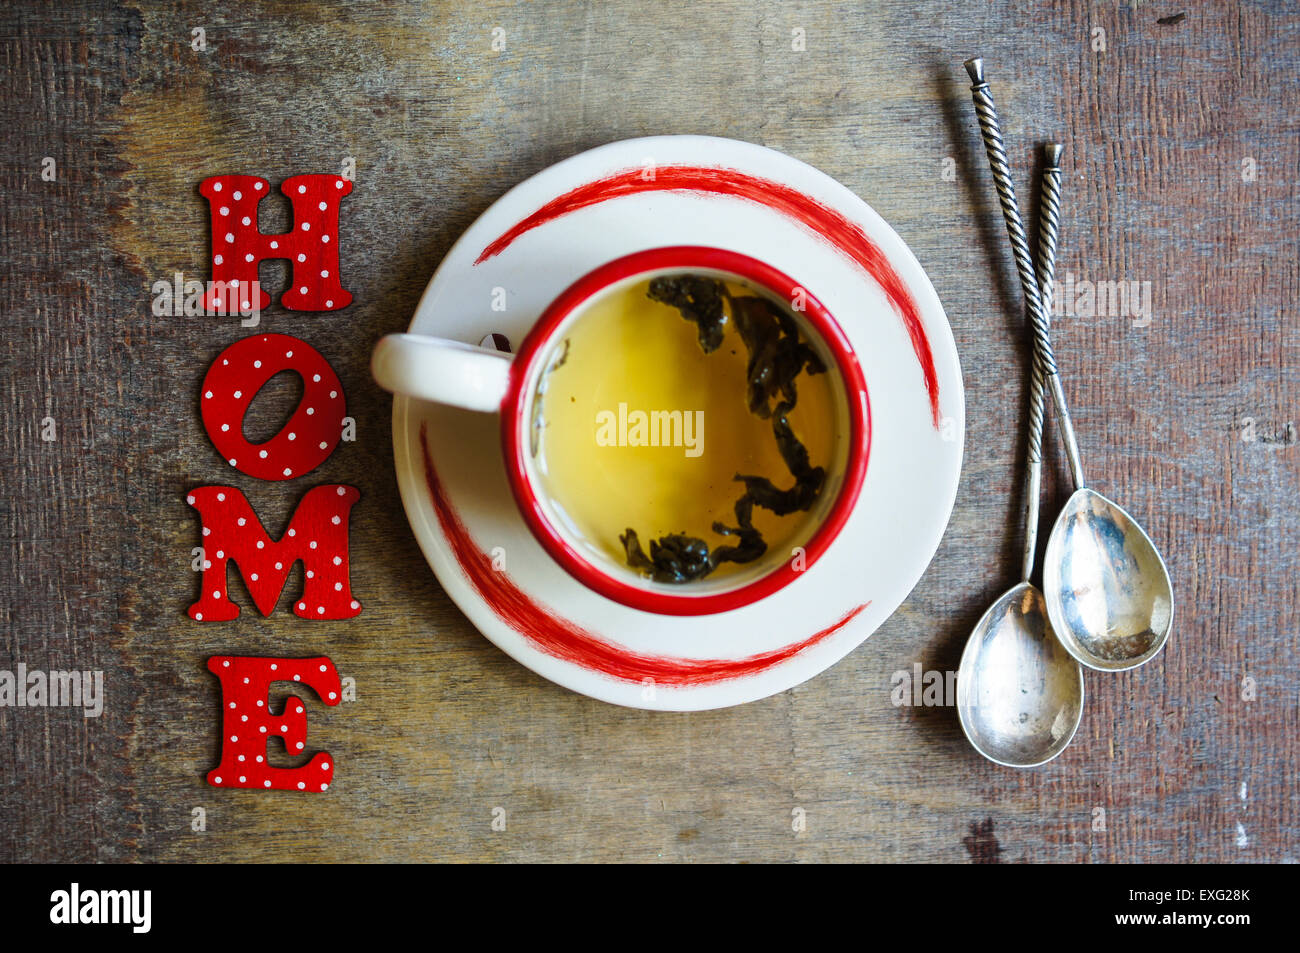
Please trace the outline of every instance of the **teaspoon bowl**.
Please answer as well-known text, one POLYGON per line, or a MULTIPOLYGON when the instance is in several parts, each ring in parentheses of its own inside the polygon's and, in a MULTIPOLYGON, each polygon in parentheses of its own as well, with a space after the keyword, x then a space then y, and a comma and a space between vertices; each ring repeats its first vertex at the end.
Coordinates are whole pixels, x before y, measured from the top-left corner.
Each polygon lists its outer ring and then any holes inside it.
POLYGON ((1084 692, 1082 669, 1066 653, 1051 628, 1041 591, 1024 581, 1003 594, 986 612, 969 637, 960 664, 957 682, 957 706, 960 723, 968 740, 985 758, 1009 767, 1032 767, 1051 761, 1069 745, 1081 721, 1084 692))
POLYGON ((1170 633, 1173 609, 1172 587, 1166 565, 1149 537, 1124 509, 1093 489, 1084 486, 1073 493, 1053 527, 1044 559, 1044 597, 1050 622, 1064 648, 1084 666, 1098 671, 1123 671, 1144 664, 1160 652, 1170 633))

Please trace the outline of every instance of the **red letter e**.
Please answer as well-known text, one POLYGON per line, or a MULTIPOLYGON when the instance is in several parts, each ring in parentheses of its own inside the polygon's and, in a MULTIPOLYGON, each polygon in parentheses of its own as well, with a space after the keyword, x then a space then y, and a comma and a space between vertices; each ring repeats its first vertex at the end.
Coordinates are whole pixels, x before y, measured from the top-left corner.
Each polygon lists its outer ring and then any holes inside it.
POLYGON ((223 726, 222 763, 207 775, 211 785, 222 787, 324 792, 332 781, 334 764, 329 752, 318 752, 307 764, 296 768, 273 767, 266 761, 267 743, 270 736, 281 736, 290 756, 304 753, 307 721, 302 701, 291 694, 279 716, 269 712, 268 689, 276 681, 301 683, 313 688, 327 705, 338 705, 342 686, 334 664, 326 657, 301 659, 225 656, 210 657, 207 667, 219 678, 222 688, 223 726))

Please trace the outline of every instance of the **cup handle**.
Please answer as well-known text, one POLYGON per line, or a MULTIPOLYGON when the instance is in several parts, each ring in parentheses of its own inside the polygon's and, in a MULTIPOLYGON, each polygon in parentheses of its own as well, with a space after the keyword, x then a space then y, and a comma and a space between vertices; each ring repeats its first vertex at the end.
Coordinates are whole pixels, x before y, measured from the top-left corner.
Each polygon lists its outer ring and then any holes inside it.
POLYGON ((482 412, 498 411, 508 390, 512 360, 509 355, 451 340, 404 333, 384 336, 378 343, 372 356, 371 369, 376 382, 385 390, 425 400, 482 412))

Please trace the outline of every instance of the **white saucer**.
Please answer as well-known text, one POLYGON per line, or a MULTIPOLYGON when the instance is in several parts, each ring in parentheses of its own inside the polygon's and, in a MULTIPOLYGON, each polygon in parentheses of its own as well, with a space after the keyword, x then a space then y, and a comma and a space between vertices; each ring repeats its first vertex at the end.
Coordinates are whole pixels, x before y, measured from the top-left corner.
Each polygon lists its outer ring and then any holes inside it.
POLYGON ((959 478, 964 434, 964 395, 955 344, 941 304, 922 268, 897 234, 865 203, 826 175, 784 154, 741 141, 683 135, 621 141, 572 157, 524 181, 491 206, 462 236, 437 268, 408 330, 477 344, 491 332, 504 333, 514 349, 543 308, 577 278, 614 257, 657 246, 688 244, 729 248, 768 262, 808 288, 833 314, 856 350, 867 384, 872 416, 871 454, 861 495, 848 523, 823 557, 789 586, 756 604, 726 613, 694 617, 657 616, 617 604, 584 588, 546 555, 517 511, 504 472, 497 417, 395 397, 393 427, 397 476, 406 512, 422 550, 445 590, 482 633, 516 660, 559 685, 616 704, 655 710, 700 710, 740 704, 791 688, 831 666, 867 638, 904 600, 933 558, 951 513, 959 478), (476 264, 486 248, 556 197, 626 170, 643 170, 643 179, 676 167, 721 168, 794 190, 848 219, 879 249, 914 301, 932 354, 939 409, 935 414, 913 339, 879 282, 829 240, 773 203, 702 191, 651 191, 608 198, 524 231, 497 253, 476 264), (421 431, 427 436, 428 475, 421 431))

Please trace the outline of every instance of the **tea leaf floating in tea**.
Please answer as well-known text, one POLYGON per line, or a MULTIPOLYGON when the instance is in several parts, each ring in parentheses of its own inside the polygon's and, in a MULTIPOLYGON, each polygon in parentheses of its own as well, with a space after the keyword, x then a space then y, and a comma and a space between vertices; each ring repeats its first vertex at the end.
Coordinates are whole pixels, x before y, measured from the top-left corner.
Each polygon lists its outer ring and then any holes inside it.
POLYGON ((683 534, 670 534, 650 542, 650 558, 646 557, 635 530, 629 528, 619 538, 625 549, 629 566, 647 571, 658 582, 682 583, 701 578, 724 562, 746 563, 760 557, 768 549, 759 531, 752 526, 751 518, 753 501, 747 493, 736 502, 735 510, 739 528, 731 528, 719 521, 712 526, 715 533, 738 537, 739 546, 718 546, 711 554, 705 540, 683 534))
POLYGON ((721 343, 725 327, 726 318, 723 308, 723 296, 727 294, 723 282, 687 274, 677 276, 655 278, 650 282, 648 295, 651 299, 677 308, 684 318, 698 324, 700 345, 705 353, 712 353, 721 343))
POLYGON ((690 274, 655 278, 650 282, 648 297, 671 306, 699 327, 699 344, 706 354, 720 347, 730 315, 748 352, 746 403, 751 414, 770 420, 778 451, 796 481, 787 489, 780 489, 765 476, 736 474, 733 479, 745 484, 745 493, 735 502, 736 528, 714 521, 713 532, 737 538, 737 545, 718 546, 711 552, 705 540, 680 533, 666 535, 650 542, 650 556, 645 554, 635 530, 630 527, 620 536, 629 566, 646 572, 657 582, 681 583, 703 578, 724 562, 747 563, 766 553, 767 545, 751 521, 754 504, 781 516, 811 508, 825 483, 825 468, 811 466, 808 451, 794 433, 787 417, 797 403, 796 377, 805 370, 814 375, 827 369, 817 353, 801 339, 795 318, 765 297, 731 294, 723 281, 690 274))
POLYGON ((752 526, 752 509, 754 501, 751 495, 747 493, 737 500, 734 508, 739 528, 731 528, 717 520, 712 525, 714 532, 724 535, 737 537, 740 545, 732 546, 719 546, 713 552, 714 565, 729 561, 743 563, 756 559, 766 551, 767 545, 758 530, 752 526))
POLYGON ((794 404, 782 402, 778 405, 772 417, 773 429, 781 455, 796 479, 795 485, 786 490, 779 490, 767 477, 738 475, 734 478, 745 483, 747 496, 760 506, 780 516, 809 509, 820 491, 825 479, 824 467, 811 467, 806 448, 796 438, 788 422, 788 414, 794 404))
POLYGON ((754 296, 730 297, 736 327, 748 350, 748 403, 750 411, 765 419, 770 416, 770 400, 780 393, 792 409, 797 399, 794 378, 807 366, 811 374, 826 370, 817 354, 800 339, 797 325, 792 317, 767 299, 754 296))
POLYGON ((704 540, 682 534, 669 534, 650 542, 650 558, 646 557, 635 531, 630 528, 620 538, 627 553, 629 565, 650 573, 656 581, 680 583, 696 579, 708 574, 713 568, 708 545, 704 540))

